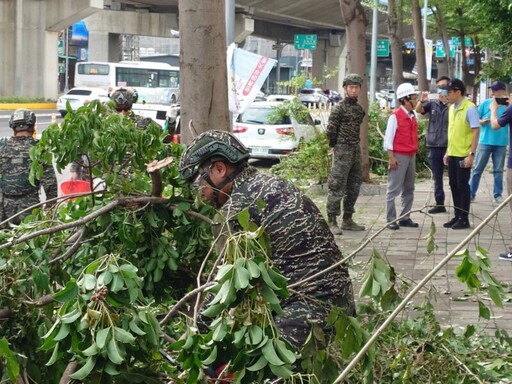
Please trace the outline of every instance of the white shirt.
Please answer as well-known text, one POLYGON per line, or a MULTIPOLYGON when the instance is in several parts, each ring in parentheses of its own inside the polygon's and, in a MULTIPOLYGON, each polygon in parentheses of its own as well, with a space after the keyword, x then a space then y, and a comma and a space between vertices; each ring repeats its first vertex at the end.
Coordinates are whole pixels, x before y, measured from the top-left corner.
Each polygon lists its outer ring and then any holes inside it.
MULTIPOLYGON (((386 151, 390 150, 393 151, 393 144, 396 132, 398 125, 396 116, 393 112, 390 116, 388 120, 385 134, 383 146, 386 151)), ((415 110, 408 112, 403 105, 399 107, 407 114, 410 119, 416 118, 415 110)))

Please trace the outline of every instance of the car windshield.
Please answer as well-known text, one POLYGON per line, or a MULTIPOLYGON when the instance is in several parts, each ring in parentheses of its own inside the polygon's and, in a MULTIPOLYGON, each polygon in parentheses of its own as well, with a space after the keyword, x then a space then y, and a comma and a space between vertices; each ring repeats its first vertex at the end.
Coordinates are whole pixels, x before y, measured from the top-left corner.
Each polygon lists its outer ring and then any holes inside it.
POLYGON ((244 113, 239 116, 237 121, 240 123, 261 124, 271 124, 276 125, 287 124, 291 124, 291 120, 289 116, 281 116, 276 113, 272 108, 253 108, 255 107, 247 109, 244 113))
POLYGON ((66 94, 69 95, 79 95, 86 96, 91 95, 92 91, 91 90, 79 89, 72 89, 66 94))
POLYGON ((300 91, 300 93, 305 94, 312 94, 316 92, 312 89, 304 89, 300 91))

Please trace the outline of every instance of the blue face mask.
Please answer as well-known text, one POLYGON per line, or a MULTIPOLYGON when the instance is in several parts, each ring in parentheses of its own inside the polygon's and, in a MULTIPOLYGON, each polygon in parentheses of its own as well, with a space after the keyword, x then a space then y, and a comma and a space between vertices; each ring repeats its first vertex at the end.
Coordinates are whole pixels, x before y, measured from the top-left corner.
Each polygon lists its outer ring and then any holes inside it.
POLYGON ((447 96, 447 91, 448 93, 447 89, 439 88, 437 88, 437 93, 442 96, 447 96))

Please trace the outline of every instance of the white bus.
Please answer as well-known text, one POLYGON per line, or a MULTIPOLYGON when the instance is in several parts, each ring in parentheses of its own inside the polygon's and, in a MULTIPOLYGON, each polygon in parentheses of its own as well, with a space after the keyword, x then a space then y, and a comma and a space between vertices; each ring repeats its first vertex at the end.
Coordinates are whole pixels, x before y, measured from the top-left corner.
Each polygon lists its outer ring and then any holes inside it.
POLYGON ((161 124, 165 119, 169 104, 176 104, 179 99, 179 67, 174 67, 166 63, 142 61, 122 61, 118 63, 98 62, 77 62, 75 70, 75 86, 100 87, 111 91, 119 87, 127 87, 134 88, 138 94, 138 102, 133 108, 137 113, 155 119, 161 124))

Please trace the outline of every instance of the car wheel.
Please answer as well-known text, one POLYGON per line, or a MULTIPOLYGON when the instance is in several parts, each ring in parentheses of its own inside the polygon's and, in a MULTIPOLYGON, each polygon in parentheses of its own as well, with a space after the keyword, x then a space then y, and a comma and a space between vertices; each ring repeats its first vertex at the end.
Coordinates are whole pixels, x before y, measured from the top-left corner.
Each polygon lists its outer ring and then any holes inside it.
POLYGON ((67 111, 60 111, 61 117, 64 118, 67 113, 67 111))

